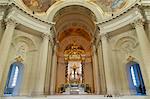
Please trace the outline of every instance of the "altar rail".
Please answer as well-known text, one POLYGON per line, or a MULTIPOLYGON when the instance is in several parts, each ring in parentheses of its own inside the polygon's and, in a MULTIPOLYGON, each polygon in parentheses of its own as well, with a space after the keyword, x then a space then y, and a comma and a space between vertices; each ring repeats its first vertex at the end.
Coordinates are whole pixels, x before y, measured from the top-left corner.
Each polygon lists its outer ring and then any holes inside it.
POLYGON ((51 96, 45 96, 31 97, 24 96, 10 97, 0 97, 0 99, 150 99, 150 96, 125 96, 111 97, 105 97, 101 95, 53 95, 51 96))

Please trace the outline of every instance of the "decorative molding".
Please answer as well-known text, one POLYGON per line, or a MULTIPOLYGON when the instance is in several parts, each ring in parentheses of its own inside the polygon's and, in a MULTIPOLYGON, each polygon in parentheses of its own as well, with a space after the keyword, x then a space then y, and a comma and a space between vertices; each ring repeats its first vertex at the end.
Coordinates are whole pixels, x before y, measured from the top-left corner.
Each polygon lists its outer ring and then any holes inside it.
POLYGON ((5 14, 5 12, 4 11, 0 11, 0 21, 4 19, 3 18, 5 14))
POLYGON ((139 8, 136 7, 134 8, 129 11, 127 11, 129 12, 122 15, 123 16, 119 16, 119 17, 112 20, 108 22, 101 24, 99 24, 100 30, 101 28, 103 32, 104 31, 106 33, 116 30, 125 26, 129 24, 134 22, 135 20, 139 19, 143 19, 143 17, 139 9, 139 8))
POLYGON ((141 0, 141 5, 144 6, 150 6, 150 0, 141 0))
POLYGON ((43 39, 48 39, 49 41, 50 35, 49 34, 43 33, 42 36, 43 39))
POLYGON ((133 56, 128 56, 127 59, 127 61, 131 62, 132 61, 135 59, 133 56))
POLYGON ((23 62, 24 61, 22 57, 20 56, 18 56, 15 58, 16 62, 23 62))
POLYGON ((119 51, 122 51, 126 53, 131 53, 135 50, 138 45, 138 43, 136 39, 132 37, 126 36, 128 37, 123 37, 118 40, 115 46, 115 49, 119 51))
MULTIPOLYGON (((53 22, 47 22, 44 20, 42 20, 28 13, 22 9, 16 4, 14 3, 16 2, 11 2, 8 0, 1 0, 0 3, 0 4, 5 3, 10 3, 9 5, 11 9, 10 12, 7 17, 11 18, 12 19, 16 19, 17 22, 23 25, 33 29, 39 31, 43 33, 49 33, 49 26, 50 28, 52 24, 53 26, 53 22)), ((138 3, 136 3, 134 4, 126 10, 118 15, 108 20, 104 20, 103 22, 95 22, 95 23, 100 25, 106 33, 110 32, 125 26, 133 22, 134 20, 139 19, 142 17, 143 17, 140 12, 138 6, 140 6, 140 4, 138 3)))
POLYGON ((135 26, 133 27, 139 26, 143 26, 144 24, 144 19, 137 19, 136 21, 135 19, 133 23, 131 23, 135 26))
POLYGON ((7 18, 6 20, 5 18, 5 22, 6 22, 8 26, 12 26, 16 27, 18 24, 16 20, 7 18))
POLYGON ((15 7, 12 7, 10 10, 9 14, 7 16, 8 19, 16 20, 17 22, 18 23, 19 23, 25 26, 33 29, 43 33, 49 33, 50 31, 50 29, 48 29, 52 26, 51 25, 40 21, 33 18, 22 12, 15 7))
POLYGON ((0 5, 8 5, 10 1, 11 0, 0 0, 0 5))

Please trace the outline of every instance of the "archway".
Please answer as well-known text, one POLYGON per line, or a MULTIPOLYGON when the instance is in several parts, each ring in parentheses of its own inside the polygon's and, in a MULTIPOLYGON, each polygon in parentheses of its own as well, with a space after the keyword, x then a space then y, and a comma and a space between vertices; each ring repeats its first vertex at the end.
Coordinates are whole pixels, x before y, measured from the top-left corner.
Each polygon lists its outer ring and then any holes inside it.
MULTIPOLYGON (((85 93, 86 94, 90 93, 94 93, 96 92, 95 87, 94 77, 93 76, 95 75, 93 71, 93 57, 92 53, 93 49, 93 40, 95 35, 96 27, 94 23, 96 19, 93 13, 88 9, 82 6, 72 5, 74 6, 69 6, 65 7, 56 13, 54 18, 54 22, 56 22, 55 27, 55 38, 57 45, 57 51, 56 56, 57 54, 57 64, 55 90, 56 93, 60 93, 63 91, 63 87, 61 86, 66 86, 65 84, 69 82, 69 85, 72 86, 81 86, 76 90, 81 91, 82 87, 84 87, 83 89, 85 93), (70 64, 72 64, 73 63, 77 65, 76 63, 79 63, 82 69, 83 69, 81 74, 81 71, 79 74, 83 76, 81 76, 78 78, 84 79, 84 81, 78 81, 76 71, 77 70, 76 68, 72 69, 72 77, 74 77, 73 80, 66 82, 66 80, 69 74, 67 75, 66 71, 66 67, 70 67, 71 68, 70 64), (68 60, 66 64, 65 57, 65 51, 68 50, 75 50, 74 55, 71 56, 81 56, 80 59, 82 60, 74 61, 76 62, 69 61, 68 60), (79 54, 75 54, 75 52, 81 50, 79 51, 83 50, 84 51, 84 55, 77 53, 79 54), (78 46, 77 49, 69 49, 67 48, 72 48, 75 43, 75 46, 78 46), (84 56, 84 61, 84 63, 82 59, 83 57, 84 56), (71 84, 73 83, 74 85, 71 84)), ((73 91, 69 91, 69 93, 64 93, 66 94, 84 94, 76 91, 72 92, 73 91)), ((72 66, 75 67, 77 66, 72 66)), ((71 79, 73 78, 68 78, 71 79)))
POLYGON ((57 13, 62 9, 69 6, 81 6, 85 8, 91 10, 89 11, 93 12, 94 15, 97 21, 98 22, 103 21, 101 20, 105 17, 104 16, 103 17, 104 13, 102 9, 97 5, 92 3, 90 3, 86 1, 82 2, 84 1, 78 0, 74 0, 76 1, 70 1, 72 2, 66 1, 61 2, 63 1, 59 1, 54 4, 49 8, 51 9, 48 9, 47 14, 48 15, 47 18, 49 22, 56 22, 52 19, 54 19, 56 13, 57 13))

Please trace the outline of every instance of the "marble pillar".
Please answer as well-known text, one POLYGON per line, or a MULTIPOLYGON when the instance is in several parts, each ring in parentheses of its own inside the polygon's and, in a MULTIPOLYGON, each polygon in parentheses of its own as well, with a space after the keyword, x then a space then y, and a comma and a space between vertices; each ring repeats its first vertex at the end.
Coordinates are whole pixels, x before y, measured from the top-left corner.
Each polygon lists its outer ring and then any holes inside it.
POLYGON ((46 73, 47 60, 48 54, 48 50, 49 36, 48 34, 43 34, 42 36, 43 38, 40 49, 39 62, 39 66, 37 75, 36 90, 35 89, 36 93, 34 94, 43 95, 44 94, 44 90, 45 80, 45 73, 46 75, 45 71, 46 73))
POLYGON ((57 65, 57 57, 56 53, 57 49, 57 45, 55 43, 53 51, 52 64, 51 77, 50 91, 51 96, 52 95, 55 94, 56 86, 56 79, 57 65))
POLYGON ((98 59, 98 65, 99 69, 98 67, 99 71, 99 75, 100 73, 99 79, 100 77, 100 83, 99 81, 100 85, 100 94, 106 94, 106 86, 105 73, 104 64, 103 59, 102 46, 101 42, 99 39, 97 47, 98 59))
POLYGON ((103 54, 104 64, 105 74, 106 82, 107 90, 107 94, 114 94, 114 83, 112 73, 112 68, 111 64, 112 66, 111 59, 110 49, 109 46, 110 48, 109 43, 107 38, 108 37, 104 34, 101 35, 102 46, 103 54))
POLYGON ((145 70, 147 70, 147 76, 148 80, 147 78, 148 84, 146 86, 147 94, 150 94, 150 83, 149 85, 150 81, 150 43, 146 34, 145 29, 144 31, 144 26, 142 25, 144 25, 142 20, 140 19, 135 21, 134 20, 134 24, 138 39, 140 46, 141 52, 143 57, 143 61, 145 66, 145 70))
POLYGON ((100 88, 99 75, 100 77, 99 73, 98 64, 98 59, 97 61, 98 57, 97 59, 97 53, 95 45, 93 45, 93 68, 94 80, 95 94, 100 94, 100 88))
POLYGON ((2 21, 1 19, 0 22, 0 43, 3 35, 3 34, 2 21))
POLYGON ((52 61, 52 57, 53 45, 53 41, 50 41, 49 46, 48 55, 47 66, 46 71, 45 82, 44 93, 45 95, 49 95, 50 93, 50 87, 51 75, 52 61))
POLYGON ((7 23, 6 28, 4 32, 3 36, 1 40, 0 47, 0 54, 1 52, 0 59, 0 94, 3 94, 3 90, 5 86, 5 85, 2 80, 4 79, 2 78, 3 76, 4 71, 8 56, 9 51, 13 37, 14 31, 16 26, 16 22, 13 20, 9 19, 8 21, 7 19, 7 23))

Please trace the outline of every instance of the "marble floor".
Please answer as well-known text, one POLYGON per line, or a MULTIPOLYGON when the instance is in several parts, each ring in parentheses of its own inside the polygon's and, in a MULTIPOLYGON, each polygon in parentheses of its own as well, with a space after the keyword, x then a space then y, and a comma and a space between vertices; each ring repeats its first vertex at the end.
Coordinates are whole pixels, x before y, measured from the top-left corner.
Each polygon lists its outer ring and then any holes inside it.
POLYGON ((125 96, 111 97, 105 97, 101 95, 52 95, 50 96, 42 96, 34 97, 28 96, 24 96, 10 97, 0 97, 0 99, 109 99, 107 98, 114 99, 150 99, 150 96, 125 96))

